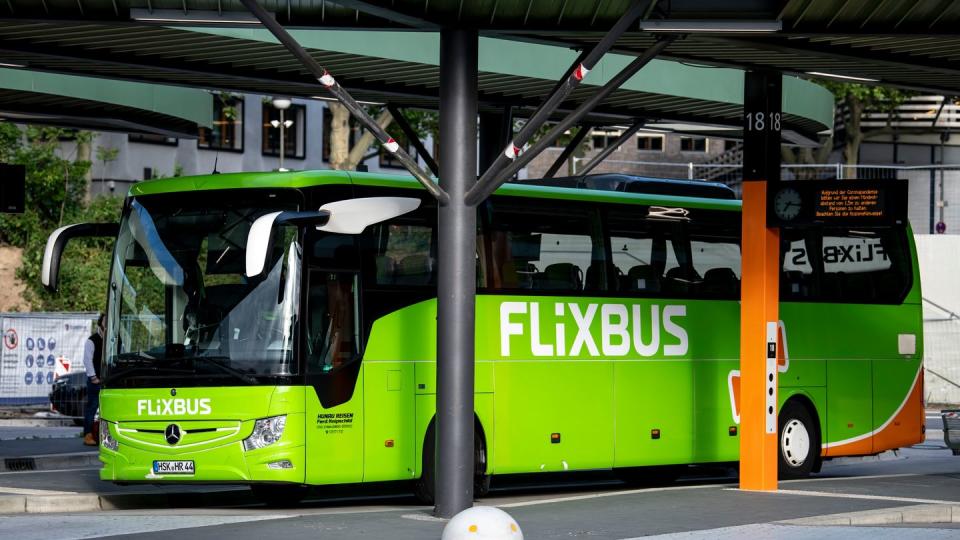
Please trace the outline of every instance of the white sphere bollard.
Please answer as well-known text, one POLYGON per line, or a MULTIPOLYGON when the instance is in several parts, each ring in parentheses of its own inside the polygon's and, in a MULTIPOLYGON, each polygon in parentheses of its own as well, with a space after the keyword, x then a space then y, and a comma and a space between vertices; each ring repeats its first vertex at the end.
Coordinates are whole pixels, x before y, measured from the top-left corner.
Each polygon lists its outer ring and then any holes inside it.
POLYGON ((518 524, 509 514, 495 507, 483 506, 477 506, 462 511, 454 516, 445 527, 440 540, 523 540, 523 534, 518 524))

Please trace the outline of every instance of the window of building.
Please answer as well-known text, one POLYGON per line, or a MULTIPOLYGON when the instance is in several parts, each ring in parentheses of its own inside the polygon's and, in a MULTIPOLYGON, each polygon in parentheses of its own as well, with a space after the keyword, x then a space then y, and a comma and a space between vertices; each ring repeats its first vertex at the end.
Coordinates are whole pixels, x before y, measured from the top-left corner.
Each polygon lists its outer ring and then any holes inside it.
POLYGON ((605 148, 610 145, 615 143, 622 133, 619 131, 595 131, 591 135, 592 146, 594 150, 600 150, 605 148))
POLYGON ((643 151, 655 151, 659 152, 663 150, 663 142, 664 140, 662 136, 637 136, 637 149, 643 151))
MULTIPOLYGON (((284 153, 285 157, 301 159, 305 158, 306 108, 301 104, 292 104, 283 114, 284 122, 290 125, 283 128, 284 153)), ((268 102, 262 105, 262 155, 279 156, 280 152, 280 142, 281 128, 280 123, 281 111, 268 102)))
POLYGON ((242 97, 221 93, 212 96, 214 107, 214 114, 211 128, 201 127, 199 131, 198 147, 203 149, 222 150, 243 152, 243 124, 244 102, 242 97))
POLYGON ((737 141, 731 140, 724 140, 724 152, 733 150, 739 146, 741 144, 737 141))
POLYGON ((599 232, 599 219, 595 210, 576 206, 560 209, 553 206, 494 202, 482 243, 482 264, 485 268, 486 288, 498 290, 566 291, 605 290, 604 251, 599 232))
POLYGON ((179 143, 177 138, 154 134, 129 133, 128 136, 128 141, 140 143, 161 145, 170 146, 175 146, 179 143))
MULTIPOLYGON (((385 147, 377 142, 373 143, 379 147, 378 152, 380 168, 391 168, 402 169, 404 166, 394 153, 389 152, 385 147)), ((404 140, 400 138, 395 138, 401 146, 405 146, 407 153, 416 160, 417 158, 417 154, 415 148, 411 144, 404 145, 404 140)))
POLYGON ((680 141, 681 145, 681 151, 688 152, 706 152, 707 148, 707 142, 705 138, 697 137, 681 137, 680 141))

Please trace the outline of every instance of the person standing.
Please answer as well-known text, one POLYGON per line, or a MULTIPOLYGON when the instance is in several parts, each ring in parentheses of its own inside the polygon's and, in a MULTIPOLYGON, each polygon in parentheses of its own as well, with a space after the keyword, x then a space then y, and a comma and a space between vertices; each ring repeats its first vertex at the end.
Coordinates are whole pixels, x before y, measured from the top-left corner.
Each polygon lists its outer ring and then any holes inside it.
POLYGON ((99 406, 99 395, 101 383, 100 376, 101 362, 104 328, 104 314, 98 318, 96 331, 86 342, 84 347, 83 362, 87 376, 86 395, 86 403, 84 411, 83 444, 89 446, 97 446, 98 442, 93 434, 93 421, 99 406))

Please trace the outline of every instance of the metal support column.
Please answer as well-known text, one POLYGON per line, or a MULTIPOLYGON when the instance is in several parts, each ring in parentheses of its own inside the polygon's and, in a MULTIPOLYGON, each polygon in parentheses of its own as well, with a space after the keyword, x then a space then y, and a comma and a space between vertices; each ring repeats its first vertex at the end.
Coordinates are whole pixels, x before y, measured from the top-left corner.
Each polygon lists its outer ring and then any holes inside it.
POLYGON ((477 180, 477 93, 478 33, 472 29, 446 28, 441 31, 440 56, 440 186, 450 197, 440 205, 439 214, 437 337, 437 409, 436 420, 437 446, 435 515, 448 518, 473 505, 474 447, 474 333, 476 278, 476 209, 465 202, 465 195, 477 180))
POLYGON ((779 343, 779 228, 768 226, 766 217, 768 184, 773 188, 780 180, 781 111, 782 75, 774 71, 749 71, 745 76, 744 116, 742 239, 742 273, 740 329, 740 489, 776 491, 778 475, 778 412, 776 408, 778 381, 777 359, 779 343))

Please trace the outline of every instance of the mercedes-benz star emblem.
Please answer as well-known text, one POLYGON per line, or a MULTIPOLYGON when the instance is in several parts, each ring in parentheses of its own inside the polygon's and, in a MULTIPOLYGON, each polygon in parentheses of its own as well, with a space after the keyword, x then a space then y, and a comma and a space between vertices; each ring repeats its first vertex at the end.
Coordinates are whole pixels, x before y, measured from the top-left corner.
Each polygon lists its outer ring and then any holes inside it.
POLYGON ((166 427, 164 434, 166 441, 171 445, 177 444, 181 439, 181 430, 179 426, 175 424, 171 424, 166 427))

